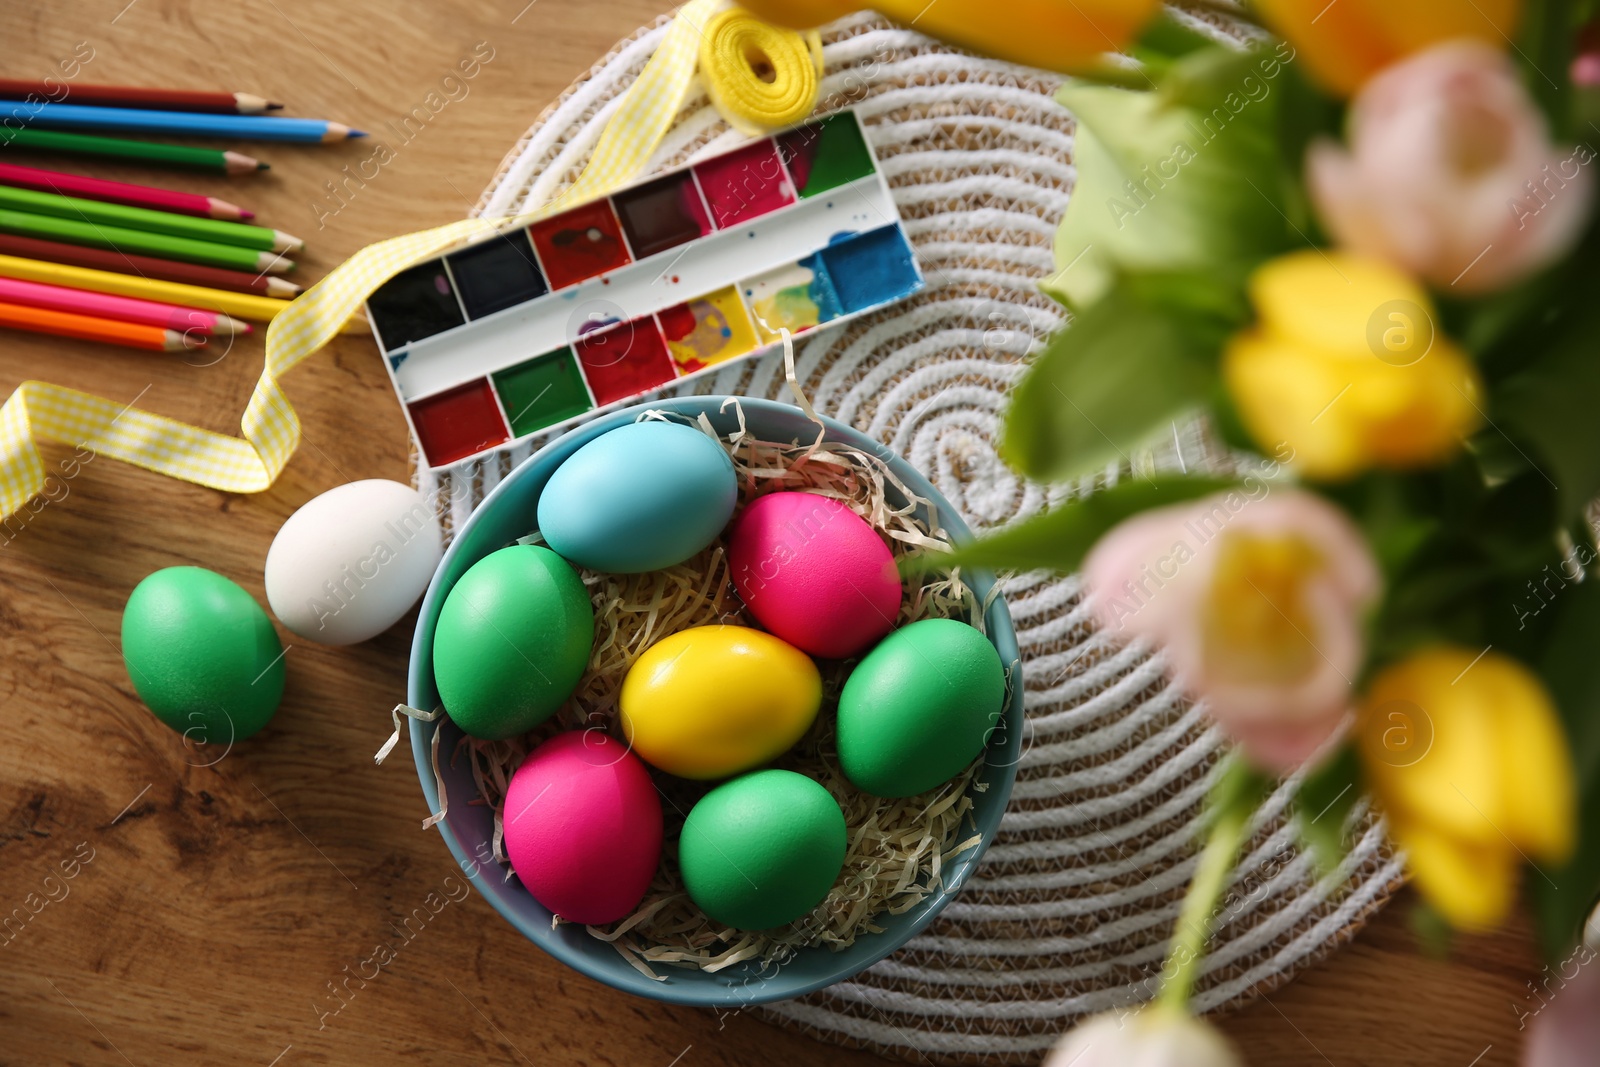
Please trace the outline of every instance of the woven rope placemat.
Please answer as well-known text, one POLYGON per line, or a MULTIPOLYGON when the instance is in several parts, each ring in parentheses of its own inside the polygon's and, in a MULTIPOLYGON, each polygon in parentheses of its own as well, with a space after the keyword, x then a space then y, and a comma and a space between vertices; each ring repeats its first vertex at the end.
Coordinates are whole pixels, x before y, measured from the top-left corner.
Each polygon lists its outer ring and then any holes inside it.
MULTIPOLYGON (((1165 678, 1160 653, 1117 647, 1094 630, 1076 579, 1030 573, 1003 581, 1024 657, 1028 730, 1010 809, 979 871, 927 932, 853 981, 759 1010, 769 1018, 828 1040, 920 1062, 1035 1062, 1080 1015, 1132 1005, 1155 991, 1168 938, 1195 861, 1195 834, 1208 774, 1220 756, 1222 738, 1165 678)), ((994 443, 1006 391, 1063 313, 1036 285, 1052 268, 1051 241, 1073 186, 1073 120, 1052 98, 1058 77, 960 53, 866 15, 836 23, 825 32, 824 106, 854 106, 863 117, 930 285, 910 302, 805 337, 797 346, 797 376, 819 410, 863 430, 909 458, 980 531, 1038 512, 1050 503, 1131 476, 1126 462, 1076 485, 1047 489, 1022 481, 997 458, 994 443)), ((1221 909, 1195 997, 1199 1009, 1219 1010, 1271 989, 1348 939, 1400 883, 1401 868, 1372 817, 1360 814, 1349 860, 1321 891, 1284 818, 1287 787, 1267 803, 1221 909)), ((571 183, 620 98, 664 34, 664 19, 621 43, 552 105, 509 153, 476 208, 481 215, 515 214, 571 183)), ((696 91, 651 166, 660 170, 729 149, 742 141, 696 91)), ((779 355, 769 353, 665 392, 736 393, 788 400, 779 355)), ((542 440, 455 469, 442 477, 455 524, 542 440)), ((1167 446, 1131 460, 1142 468, 1190 470, 1229 462, 1199 426, 1179 424, 1167 446)))

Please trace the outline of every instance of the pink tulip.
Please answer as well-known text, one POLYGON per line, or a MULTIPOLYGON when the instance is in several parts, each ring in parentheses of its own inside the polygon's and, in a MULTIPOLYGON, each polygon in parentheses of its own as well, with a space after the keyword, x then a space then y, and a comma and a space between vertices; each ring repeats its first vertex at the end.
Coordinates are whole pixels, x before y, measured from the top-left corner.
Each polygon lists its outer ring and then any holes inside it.
POLYGON ((1306 169, 1309 190, 1324 225, 1339 243, 1357 252, 1387 260, 1444 291, 1467 295, 1501 289, 1561 257, 1577 240, 1590 211, 1593 180, 1586 166, 1595 156, 1587 145, 1561 149, 1551 145, 1546 124, 1504 53, 1482 42, 1459 40, 1436 46, 1390 67, 1366 83, 1350 108, 1348 150, 1324 139, 1309 146, 1306 169))
POLYGON ((1194 502, 1147 511, 1113 528, 1093 547, 1082 568, 1088 596, 1102 627, 1127 640, 1144 636, 1164 645, 1176 679, 1193 695, 1204 698, 1209 711, 1257 766, 1286 772, 1307 760, 1339 727, 1352 703, 1352 683, 1363 660, 1362 616, 1378 595, 1380 575, 1365 541, 1342 512, 1313 493, 1257 482, 1253 491, 1235 490, 1194 502))
POLYGON ((1523 1067, 1593 1067, 1600 1049, 1600 957, 1600 908, 1596 908, 1587 923, 1584 942, 1565 960, 1546 968, 1547 975, 1553 971, 1557 983, 1553 989, 1550 980, 1541 981, 1543 992, 1536 995, 1537 1011, 1526 1023, 1527 1032, 1522 1061, 1523 1067))

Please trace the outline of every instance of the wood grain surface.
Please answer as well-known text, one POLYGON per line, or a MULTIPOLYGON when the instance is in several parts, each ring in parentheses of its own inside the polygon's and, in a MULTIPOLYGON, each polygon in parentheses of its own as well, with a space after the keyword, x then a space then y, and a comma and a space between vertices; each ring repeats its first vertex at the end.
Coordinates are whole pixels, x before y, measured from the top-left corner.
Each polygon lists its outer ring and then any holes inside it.
MULTIPOLYGON (((411 620, 358 648, 326 649, 287 635, 287 697, 269 729, 222 757, 186 748, 137 701, 119 656, 121 606, 141 577, 172 564, 204 565, 233 578, 264 603, 261 564, 276 527, 308 498, 352 478, 408 478, 406 427, 371 339, 341 338, 285 382, 304 425, 304 445, 273 490, 256 496, 227 496, 99 458, 72 466, 73 449, 46 446, 51 496, 8 524, 0 552, 0 920, 0 1060, 3 1064, 621 1064, 650 1067, 720 1064, 855 1064, 873 1061, 742 1016, 664 1006, 621 995, 568 971, 521 938, 475 895, 452 891, 454 866, 437 834, 418 828, 426 809, 405 753, 378 768, 370 757, 389 731, 387 709, 402 698, 411 620), (395 945, 394 957, 370 980, 349 979, 380 943, 395 945), (436 893, 446 904, 404 939, 395 927, 436 893)), ((330 147, 258 145, 274 169, 253 179, 183 176, 173 184, 237 201, 309 242, 301 274, 314 280, 369 241, 461 218, 515 140, 548 102, 623 36, 657 16, 660 0, 516 0, 468 5, 427 0, 334 0, 310 6, 283 0, 4 0, 0 74, 41 79, 88 44, 81 80, 258 92, 288 102, 291 114, 340 120, 373 132, 374 138, 330 147), (395 125, 484 43, 494 54, 431 120, 398 137, 395 125), (395 153, 373 178, 347 182, 380 139, 395 153)), ((1255 1064, 1488 1066, 1515 1062, 1519 1015, 1539 1006, 1527 983, 1538 978, 1526 927, 1459 942, 1450 962, 1423 957, 1408 929, 1406 896, 1319 967, 1222 1022, 1255 1064)), ((39 377, 233 434, 261 367, 260 334, 205 362, 7 332, 0 335, 0 391, 39 377)), ((94 174, 160 184, 173 173, 103 165, 94 174)))

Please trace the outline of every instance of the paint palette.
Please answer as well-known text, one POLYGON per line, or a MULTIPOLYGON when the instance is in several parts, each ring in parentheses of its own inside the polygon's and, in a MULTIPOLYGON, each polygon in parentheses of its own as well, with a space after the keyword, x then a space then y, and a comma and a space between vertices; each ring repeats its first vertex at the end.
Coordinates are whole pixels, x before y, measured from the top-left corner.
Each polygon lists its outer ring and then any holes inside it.
POLYGON ((782 338, 893 303, 922 288, 923 279, 889 191, 854 112, 846 110, 454 251, 395 276, 368 299, 368 315, 427 465, 443 467, 764 350, 782 338))

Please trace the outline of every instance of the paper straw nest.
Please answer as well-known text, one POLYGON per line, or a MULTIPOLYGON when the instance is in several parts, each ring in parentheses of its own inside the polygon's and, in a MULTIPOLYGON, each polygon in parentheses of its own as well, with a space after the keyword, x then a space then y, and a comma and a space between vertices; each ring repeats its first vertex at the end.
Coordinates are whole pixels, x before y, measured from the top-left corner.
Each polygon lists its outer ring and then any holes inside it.
MULTIPOLYGON (((588 927, 589 934, 612 944, 638 971, 663 981, 650 965, 671 964, 715 971, 748 960, 779 964, 802 946, 844 948, 862 934, 877 932, 876 916, 906 912, 940 887, 943 865, 981 840, 966 815, 981 758, 955 778, 925 794, 897 800, 874 797, 851 786, 838 766, 834 743, 835 712, 840 689, 854 662, 823 662, 824 708, 806 737, 774 764, 815 778, 839 801, 849 838, 842 874, 821 905, 786 927, 746 932, 718 925, 693 904, 684 890, 677 863, 677 840, 689 808, 712 786, 651 771, 664 802, 665 826, 663 857, 649 890, 635 913, 607 927, 588 927)), ((689 627, 720 623, 751 625, 731 581, 722 538, 684 564, 644 574, 617 575, 580 571, 595 607, 596 637, 589 664, 575 692, 551 720, 520 739, 488 742, 463 736, 453 758, 469 758, 481 799, 495 809, 494 857, 513 875, 503 850, 501 811, 509 780, 527 752, 558 732, 599 727, 623 741, 616 708, 624 677, 637 658, 659 639, 689 627)), ((741 409, 738 430, 723 438, 702 414, 697 425, 730 453, 738 480, 740 508, 770 491, 803 490, 840 500, 885 535, 895 559, 951 545, 943 531, 927 523, 935 510, 898 480, 879 456, 820 440, 807 445, 756 440, 747 433, 741 409), (887 498, 892 491, 908 503, 898 507, 887 498)), ((927 618, 956 617, 982 628, 982 607, 957 573, 908 581, 896 626, 927 618)), ((669 419, 664 412, 646 412, 640 419, 669 419)))

